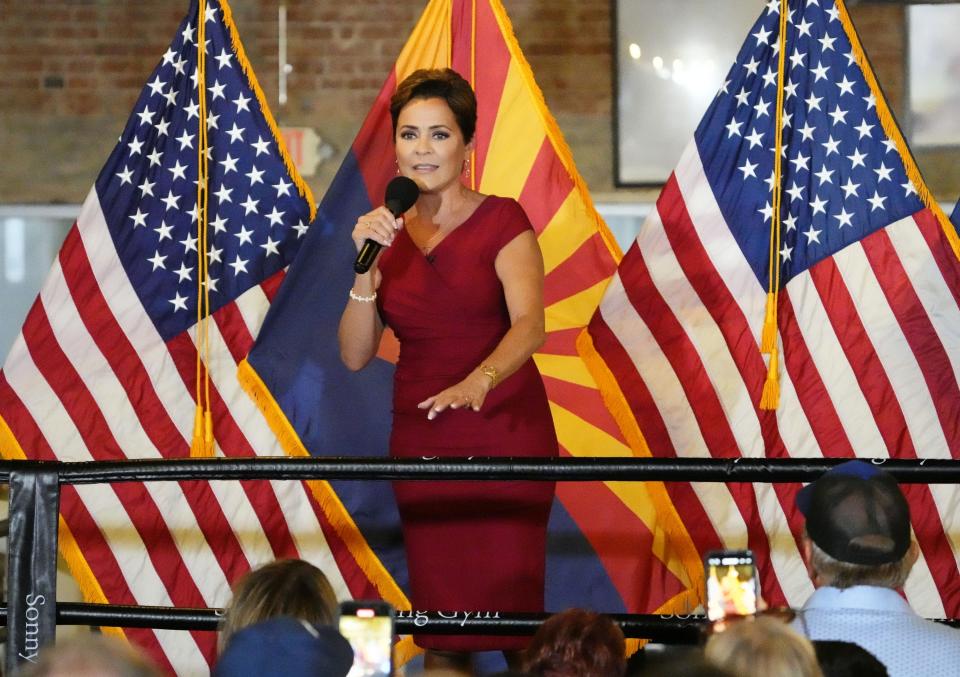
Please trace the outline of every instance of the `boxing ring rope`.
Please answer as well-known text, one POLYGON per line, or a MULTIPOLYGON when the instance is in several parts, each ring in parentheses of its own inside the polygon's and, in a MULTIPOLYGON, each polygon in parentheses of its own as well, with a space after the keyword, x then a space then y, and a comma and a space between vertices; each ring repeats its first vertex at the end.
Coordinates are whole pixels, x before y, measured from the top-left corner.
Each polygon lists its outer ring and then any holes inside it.
MULTIPOLYGON (((255 457, 207 459, 203 458, 82 462, 0 461, 0 483, 53 474, 60 485, 196 480, 436 480, 658 481, 737 482, 765 483, 810 482, 834 465, 850 459, 843 458, 795 459, 740 458, 722 459, 664 458, 568 458, 544 459, 512 458, 432 459, 255 457)), ((77 603, 55 603, 55 618, 58 625, 86 625, 184 630, 216 630, 223 611, 214 609, 132 606, 77 603)), ((549 614, 485 612, 465 619, 459 612, 398 612, 397 633, 530 635, 549 614)), ((705 619, 697 615, 610 614, 628 637, 674 644, 689 644, 698 642, 705 619)), ((901 483, 960 484, 960 461, 937 459, 873 459, 901 483)), ((0 625, 7 625, 24 601, 11 598, 0 610, 0 625)), ((22 553, 13 553, 15 544, 11 538, 7 561, 22 553)), ((11 497, 11 523, 17 520, 14 502, 11 497)), ((945 619, 944 623, 960 627, 960 619, 945 619)))
MULTIPOLYGON (((144 459, 119 461, 65 462, 16 460, 0 462, 0 483, 8 483, 12 472, 56 472, 62 485, 155 481, 280 479, 287 480, 490 480, 718 482, 783 483, 812 481, 828 469, 851 459, 847 458, 798 459, 738 458, 723 459, 606 457, 534 459, 527 458, 417 459, 397 459, 378 457, 251 457, 247 458, 224 458, 144 459)), ((960 461, 945 459, 859 459, 877 464, 901 483, 960 484, 960 461)))

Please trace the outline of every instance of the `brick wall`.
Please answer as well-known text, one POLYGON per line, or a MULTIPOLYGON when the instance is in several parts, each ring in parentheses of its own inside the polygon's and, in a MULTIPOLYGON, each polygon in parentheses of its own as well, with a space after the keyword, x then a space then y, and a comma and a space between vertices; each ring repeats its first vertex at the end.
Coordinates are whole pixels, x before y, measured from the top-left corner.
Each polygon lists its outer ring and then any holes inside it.
MULTIPOLYGON (((187 6, 186 0, 33 0, 0 0, 0 159, 0 202, 81 202, 113 144, 145 80, 166 47, 187 6)), ((288 60, 294 68, 288 80, 289 102, 282 109, 277 103, 277 32, 278 0, 234 0, 231 4, 246 50, 281 125, 311 125, 338 152, 310 182, 319 194, 325 188, 426 2, 421 0, 288 0, 288 60)), ((540 0, 506 0, 517 33, 556 114, 576 131, 595 126, 606 136, 605 149, 609 158, 610 79, 580 77, 580 72, 609 73, 609 0, 558 2, 540 0)), ((605 160, 595 180, 610 184, 605 160)))
MULTIPOLYGON (((187 6, 187 0, 0 0, 0 203, 81 202, 113 144, 145 80, 166 47, 187 6)), ((233 0, 233 12, 248 54, 281 125, 312 125, 337 152, 310 182, 321 195, 425 4, 425 0, 288 0, 288 59, 294 69, 288 80, 290 101, 282 108, 277 105, 277 0, 233 0)), ((611 0, 504 0, 522 48, 592 190, 612 192, 611 0)), ((899 111, 904 97, 904 9, 890 4, 859 3, 851 11, 894 109, 899 111)), ((956 181, 945 190, 956 190, 956 181)))

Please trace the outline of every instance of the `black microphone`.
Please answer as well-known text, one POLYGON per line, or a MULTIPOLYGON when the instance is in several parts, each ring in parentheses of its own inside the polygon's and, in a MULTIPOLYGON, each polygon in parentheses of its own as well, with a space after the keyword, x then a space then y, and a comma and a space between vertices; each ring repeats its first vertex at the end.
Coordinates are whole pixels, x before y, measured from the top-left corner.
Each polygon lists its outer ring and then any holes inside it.
MULTIPOLYGON (((397 218, 412 207, 419 197, 419 188, 413 180, 404 176, 396 176, 388 184, 385 191, 384 206, 397 218)), ((364 243, 356 258, 354 265, 355 272, 362 274, 368 271, 376 257, 382 247, 380 243, 368 238, 364 243)))

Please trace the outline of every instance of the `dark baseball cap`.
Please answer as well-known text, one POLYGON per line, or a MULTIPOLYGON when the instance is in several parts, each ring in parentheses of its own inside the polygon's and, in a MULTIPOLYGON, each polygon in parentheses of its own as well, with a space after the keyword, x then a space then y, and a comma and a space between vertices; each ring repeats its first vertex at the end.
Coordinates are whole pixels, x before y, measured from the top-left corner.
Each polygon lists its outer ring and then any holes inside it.
POLYGON ((910 546, 911 538, 910 514, 907 502, 895 480, 876 465, 856 460, 837 465, 799 492, 796 500, 797 506, 806 519, 807 534, 818 547, 838 561, 855 564, 876 565, 895 562, 903 558, 910 546))

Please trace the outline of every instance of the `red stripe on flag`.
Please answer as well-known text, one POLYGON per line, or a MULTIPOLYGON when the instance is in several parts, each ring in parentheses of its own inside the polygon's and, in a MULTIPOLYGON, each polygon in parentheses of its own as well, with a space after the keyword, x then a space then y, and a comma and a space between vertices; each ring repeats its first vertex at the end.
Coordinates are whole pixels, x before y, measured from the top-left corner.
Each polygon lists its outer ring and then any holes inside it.
MULTIPOLYGON (((125 581, 123 574, 109 545, 81 499, 75 487, 71 485, 62 485, 60 493, 60 512, 74 537, 84 544, 82 556, 110 603, 132 605, 137 603, 125 581)), ((32 416, 8 383, 5 374, 0 371, 0 411, 22 449, 30 459, 58 461, 32 416)), ((170 674, 174 672, 153 631, 149 629, 128 628, 124 630, 127 637, 142 647, 170 674)))
MULTIPOLYGON (((631 248, 629 264, 622 265, 619 273, 628 299, 639 317, 648 327, 677 376, 710 454, 715 457, 737 456, 738 444, 712 382, 694 345, 655 285, 639 248, 631 248)), ((732 483, 728 488, 747 526, 749 545, 761 562, 768 562, 770 557, 770 543, 762 521, 756 495, 752 486, 742 483, 732 483)), ((765 593, 773 600, 785 600, 773 567, 762 567, 765 593)), ((671 222, 680 221, 680 215, 675 215, 671 222)), ((727 315, 733 315, 728 308, 727 315)))
POLYGON ((960 392, 949 358, 925 309, 885 230, 881 230, 860 241, 879 284, 916 359, 932 398, 948 447, 955 455, 960 453, 960 392))
POLYGON ((567 483, 559 482, 557 486, 557 497, 585 536, 599 558, 612 583, 625 603, 629 613, 650 613, 687 588, 658 558, 652 555, 654 537, 643 522, 602 482, 567 483), (647 608, 639 608, 637 600, 646 600, 647 608))
MULTIPOLYGON (((131 605, 138 604, 126 583, 122 572, 108 544, 103 537, 99 524, 87 509, 74 486, 62 485, 60 501, 61 513, 77 543, 82 545, 82 555, 110 604, 131 605)), ((153 660, 168 674, 176 673, 153 628, 123 628, 126 638, 144 649, 153 660)), ((191 633, 207 663, 212 665, 216 652, 216 642, 214 633, 197 631, 191 633)))
POLYGON ((576 344, 577 338, 582 331, 582 327, 574 327, 566 329, 558 330, 547 333, 546 339, 543 345, 538 352, 547 355, 574 356, 578 355, 576 344))
POLYGON ((527 178, 524 187, 518 200, 523 207, 538 235, 543 231, 573 190, 575 184, 557 155, 549 137, 545 137, 527 178))
MULTIPOLYGON (((678 457, 665 424, 648 389, 636 369, 635 364, 602 318, 601 313, 596 313, 591 321, 589 331, 596 349, 610 370, 617 375, 617 382, 631 411, 641 430, 653 457, 678 457)), ((701 502, 690 484, 685 482, 667 482, 665 487, 698 550, 702 553, 724 547, 720 537, 713 527, 701 502)))
MULTIPOLYGON (((86 329, 115 374, 129 401, 145 434, 164 458, 178 458, 190 455, 188 446, 160 400, 138 354, 131 344, 109 308, 87 259, 77 229, 73 229, 67 237, 59 256, 64 278, 86 329)), ((228 580, 249 570, 249 564, 243 554, 238 540, 223 512, 216 497, 207 482, 183 482, 181 487, 198 525, 211 547, 228 580)))
MULTIPOLYGON (((259 520, 276 558, 300 557, 278 501, 269 483, 265 481, 250 480, 239 482, 259 520)), ((211 405, 215 429, 215 436, 222 449, 231 457, 253 457, 255 453, 234 419, 212 381, 210 385, 211 405)), ((188 390, 192 391, 194 387, 196 351, 193 343, 186 334, 181 334, 168 341, 167 345, 174 362, 188 390)))
POLYGON ((796 316, 788 290, 779 294, 778 321, 786 370, 790 377, 805 417, 810 426, 818 446, 824 456, 833 457, 853 457, 855 452, 844 430, 840 417, 835 408, 797 323, 796 316))
POLYGON ((272 304, 281 285, 286 275, 286 269, 277 272, 262 282, 261 282, 260 286, 270 303, 272 304))
POLYGON ((624 445, 628 446, 616 422, 605 405, 599 392, 595 389, 583 386, 544 375, 542 379, 549 395, 550 401, 572 412, 577 416, 594 427, 606 433, 624 445))
MULTIPOLYGON (((95 460, 115 460, 127 457, 117 443, 99 407, 55 339, 45 313, 38 310, 29 314, 23 328, 25 343, 35 364, 75 425, 87 449, 95 460)), ((170 598, 176 606, 203 607, 206 603, 181 555, 159 508, 142 483, 118 483, 112 487, 147 549, 147 553, 170 598)), ((202 633, 191 631, 199 646, 204 647, 202 633)))
POLYGON ((235 302, 231 302, 222 307, 213 314, 213 318, 230 353, 235 363, 240 363, 245 357, 252 346, 254 340, 235 302))
POLYGON ((473 4, 476 10, 475 43, 471 45, 471 4, 458 2, 454 3, 452 19, 453 46, 451 63, 453 69, 469 80, 471 76, 471 51, 476 49, 476 81, 472 82, 477 100, 477 124, 475 138, 476 162, 472 168, 477 186, 481 183, 491 139, 500 110, 502 96, 511 60, 510 54, 489 2, 478 2, 473 4))
MULTIPOLYGON (((767 370, 750 326, 703 247, 686 207, 675 174, 672 174, 658 200, 657 207, 666 226, 665 230, 673 251, 687 279, 710 314, 724 338, 727 348, 734 360, 750 395, 764 443, 764 456, 773 458, 789 456, 780 436, 775 411, 766 411, 759 408, 760 395, 766 378, 767 370)), ((773 487, 794 540, 799 544, 802 536, 802 519, 794 504, 797 485, 774 484, 773 487)), ((786 603, 785 598, 772 598, 775 603, 786 603)), ((776 579, 771 567, 770 577, 776 579)))
POLYGON ((580 245, 577 249, 546 275, 544 286, 544 305, 548 307, 610 278, 617 268, 602 237, 599 232, 595 232, 580 245))
POLYGON ((960 307, 960 264, 944 234, 937 217, 928 209, 924 209, 913 215, 922 235, 926 241, 931 253, 937 264, 938 268, 958 307, 960 307))
POLYGON ((766 367, 750 326, 732 295, 704 249, 688 212, 675 175, 671 174, 657 202, 657 208, 662 218, 671 247, 688 281, 712 317, 737 365, 747 389, 753 400, 753 409, 759 421, 767 457, 786 457, 786 451, 777 429, 775 412, 759 410, 759 402, 767 372, 766 367))
MULTIPOLYGON (((854 302, 833 258, 825 258, 808 271, 816 287, 836 335, 852 369, 890 456, 894 458, 918 458, 903 412, 891 383, 862 323, 854 302)), ((945 608, 950 614, 958 610, 956 591, 957 572, 951 547, 946 540, 943 526, 928 487, 919 485, 903 485, 904 492, 911 504, 912 520, 919 545, 928 564, 945 608)))

